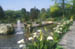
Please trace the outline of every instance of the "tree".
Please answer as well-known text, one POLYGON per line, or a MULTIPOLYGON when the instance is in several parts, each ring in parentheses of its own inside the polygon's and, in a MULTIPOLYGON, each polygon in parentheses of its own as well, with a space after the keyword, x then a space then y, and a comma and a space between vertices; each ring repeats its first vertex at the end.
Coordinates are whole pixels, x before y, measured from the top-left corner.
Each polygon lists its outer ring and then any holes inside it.
POLYGON ((5 14, 1 6, 0 7, 0 19, 1 19, 5 18, 5 14))
POLYGON ((64 13, 65 11, 64 12, 65 8, 65 2, 66 1, 62 0, 62 7, 63 11, 62 9, 63 13, 63 17, 64 17, 64 13))
POLYGON ((50 10, 48 7, 46 14, 48 16, 45 18, 50 18, 51 17, 50 14, 51 16, 50 10))
POLYGON ((71 0, 73 1, 72 11, 72 15, 75 15, 75 0, 71 0))
POLYGON ((21 9, 22 15, 23 18, 21 18, 25 20, 23 21, 27 21, 26 10, 27 9, 23 8, 21 9))
POLYGON ((44 7, 43 9, 42 7, 40 14, 40 18, 41 20, 45 20, 47 17, 47 12, 44 7))
POLYGON ((15 11, 11 10, 7 10, 6 12, 5 10, 6 19, 9 21, 7 22, 11 22, 15 21, 16 17, 15 11))
POLYGON ((57 4, 57 1, 59 0, 51 0, 56 2, 54 3, 57 4))
POLYGON ((61 7, 57 4, 56 4, 50 7, 50 13, 51 17, 58 17, 62 16, 62 14, 61 7))
POLYGON ((30 17, 33 22, 36 18, 37 20, 40 12, 40 10, 39 10, 35 7, 33 8, 31 8, 30 13, 30 17))

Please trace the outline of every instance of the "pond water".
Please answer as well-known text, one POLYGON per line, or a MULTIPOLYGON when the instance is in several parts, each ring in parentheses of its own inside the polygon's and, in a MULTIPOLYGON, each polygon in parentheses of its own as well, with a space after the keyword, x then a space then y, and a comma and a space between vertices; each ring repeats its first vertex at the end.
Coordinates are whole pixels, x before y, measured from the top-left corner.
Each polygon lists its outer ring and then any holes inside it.
POLYGON ((20 23, 20 20, 18 20, 17 25, 17 27, 15 27, 15 34, 11 35, 0 35, 0 49, 19 49, 19 45, 21 45, 16 42, 22 39, 25 39, 24 32, 24 27, 21 27, 23 24, 20 23))
POLYGON ((0 49, 2 48, 3 49, 3 48, 6 49, 7 48, 8 49, 8 48, 13 48, 16 49, 19 48, 19 44, 16 42, 18 41, 25 38, 26 37, 24 36, 24 32, 23 33, 17 32, 21 34, 13 34, 13 35, 0 35, 0 49), (7 47, 9 47, 7 48, 7 47))

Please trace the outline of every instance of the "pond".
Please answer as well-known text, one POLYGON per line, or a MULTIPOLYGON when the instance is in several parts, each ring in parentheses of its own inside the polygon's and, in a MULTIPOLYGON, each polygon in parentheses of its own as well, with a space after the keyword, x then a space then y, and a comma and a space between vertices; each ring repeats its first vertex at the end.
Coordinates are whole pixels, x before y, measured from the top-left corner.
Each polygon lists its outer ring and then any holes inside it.
POLYGON ((19 20, 17 25, 19 25, 15 27, 15 33, 11 35, 0 35, 0 49, 19 49, 19 45, 21 45, 16 42, 20 41, 18 40, 25 39, 24 32, 25 34, 24 29, 25 28, 21 26, 24 24, 20 24, 20 22, 19 20))
POLYGON ((3 49, 3 48, 5 49, 8 48, 6 49, 11 48, 13 49, 14 48, 15 49, 19 48, 19 44, 16 42, 22 39, 25 39, 24 32, 24 30, 23 27, 21 32, 15 32, 15 34, 11 35, 0 35, 0 49, 2 48, 3 49))

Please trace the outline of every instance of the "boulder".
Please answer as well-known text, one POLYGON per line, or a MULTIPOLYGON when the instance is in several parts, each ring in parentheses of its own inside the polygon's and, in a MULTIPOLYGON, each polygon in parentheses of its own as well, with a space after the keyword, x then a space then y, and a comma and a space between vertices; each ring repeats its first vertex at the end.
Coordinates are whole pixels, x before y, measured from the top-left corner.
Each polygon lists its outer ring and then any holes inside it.
POLYGON ((12 24, 0 24, 0 34, 10 34, 14 33, 14 29, 12 24))

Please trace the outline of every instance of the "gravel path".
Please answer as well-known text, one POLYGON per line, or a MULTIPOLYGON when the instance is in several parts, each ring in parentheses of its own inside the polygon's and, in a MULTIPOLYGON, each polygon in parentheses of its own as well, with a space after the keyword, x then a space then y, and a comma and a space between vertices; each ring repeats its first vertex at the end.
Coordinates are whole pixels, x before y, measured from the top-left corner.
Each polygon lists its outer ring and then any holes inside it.
POLYGON ((58 43, 64 47, 64 49, 75 49, 75 21, 71 27, 70 26, 70 31, 64 35, 60 42, 58 43))

